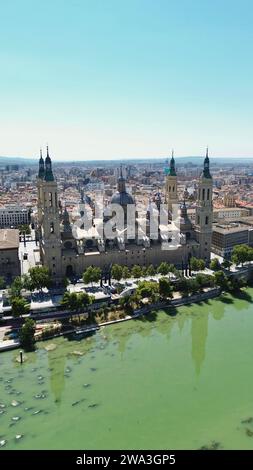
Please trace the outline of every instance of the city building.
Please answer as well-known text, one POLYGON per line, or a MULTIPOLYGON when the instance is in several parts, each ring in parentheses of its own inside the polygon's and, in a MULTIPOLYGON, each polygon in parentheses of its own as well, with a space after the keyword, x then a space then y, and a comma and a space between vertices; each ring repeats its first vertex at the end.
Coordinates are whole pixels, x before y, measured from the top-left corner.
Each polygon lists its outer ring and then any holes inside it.
POLYGON ((234 221, 232 222, 213 224, 212 241, 212 251, 218 255, 226 258, 230 257, 233 250, 234 246, 242 244, 253 246, 253 221, 252 224, 241 221, 234 221))
POLYGON ((30 220, 30 213, 28 208, 14 204, 6 204, 5 206, 1 207, 0 208, 0 228, 8 228, 17 227, 21 225, 28 224, 29 224, 30 220))
POLYGON ((20 275, 19 245, 19 231, 15 229, 0 229, 0 275, 4 277, 8 283, 15 277, 20 275))

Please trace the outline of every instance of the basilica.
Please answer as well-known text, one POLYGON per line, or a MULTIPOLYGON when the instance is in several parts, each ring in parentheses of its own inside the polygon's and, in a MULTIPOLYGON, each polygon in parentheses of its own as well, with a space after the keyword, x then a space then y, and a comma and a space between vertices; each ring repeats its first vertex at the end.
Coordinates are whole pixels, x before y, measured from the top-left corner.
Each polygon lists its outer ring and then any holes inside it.
POLYGON ((38 194, 38 205, 36 229, 37 237, 39 241, 42 264, 49 267, 54 282, 61 282, 64 277, 81 276, 87 267, 92 266, 100 267, 103 271, 113 264, 120 264, 130 268, 136 264, 143 266, 158 265, 163 261, 173 264, 179 268, 187 264, 191 256, 204 259, 208 266, 210 259, 212 232, 212 177, 210 173, 208 150, 204 162, 203 170, 199 178, 195 219, 194 224, 188 217, 185 201, 178 201, 177 188, 177 176, 174 156, 173 154, 166 172, 165 192, 166 198, 162 206, 158 200, 144 211, 139 211, 132 195, 126 190, 126 181, 121 172, 118 181, 117 190, 111 199, 111 208, 119 206, 123 215, 123 226, 118 227, 115 223, 115 209, 110 210, 110 205, 101 211, 99 217, 94 212, 94 206, 84 207, 80 204, 80 223, 73 223, 67 210, 61 210, 61 205, 58 198, 57 183, 54 177, 51 158, 47 147, 47 155, 45 160, 40 156, 37 182, 38 194), (129 219, 128 212, 130 212, 133 228, 131 236, 129 236, 128 223, 129 219), (83 221, 84 214, 91 222, 88 227, 83 221), (110 238, 105 228, 109 223, 110 233, 110 238))

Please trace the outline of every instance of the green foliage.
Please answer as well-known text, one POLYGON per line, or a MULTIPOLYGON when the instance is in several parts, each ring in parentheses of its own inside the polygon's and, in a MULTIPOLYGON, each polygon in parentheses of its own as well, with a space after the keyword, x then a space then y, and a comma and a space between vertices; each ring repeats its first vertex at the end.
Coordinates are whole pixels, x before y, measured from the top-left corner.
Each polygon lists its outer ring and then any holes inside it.
POLYGON ((22 315, 28 314, 30 309, 29 306, 29 305, 25 299, 21 297, 12 297, 11 299, 12 315, 15 317, 24 316, 22 315))
POLYGON ((238 266, 239 264, 243 265, 245 262, 253 260, 253 248, 252 248, 245 244, 241 244, 243 245, 236 245, 233 249, 231 258, 233 263, 238 266))
POLYGON ((158 273, 164 275, 165 275, 169 273, 169 269, 170 267, 168 263, 166 262, 162 262, 159 266, 157 270, 158 273))
POLYGON ((48 268, 44 266, 37 266, 29 269, 30 287, 32 290, 39 289, 37 290, 41 290, 44 288, 49 288, 51 284, 51 278, 50 273, 48 268))
POLYGON ((122 297, 121 297, 119 301, 119 305, 125 310, 127 314, 131 315, 133 313, 134 307, 133 296, 129 295, 127 295, 122 297))
POLYGON ((123 267, 122 274, 122 278, 124 279, 126 279, 130 278, 131 274, 128 268, 129 267, 124 266, 126 267, 123 267))
POLYGON ((95 282, 99 282, 101 278, 101 269, 97 267, 93 267, 91 266, 87 268, 83 274, 83 280, 85 284, 87 284, 95 282))
POLYGON ((159 281, 159 293, 161 297, 161 298, 165 299, 170 298, 170 299, 173 298, 173 288, 169 279, 167 278, 160 278, 159 281))
POLYGON ((231 292, 238 292, 244 287, 248 284, 247 283, 245 279, 241 278, 230 277, 228 280, 227 286, 227 290, 231 292))
POLYGON ((190 262, 190 266, 192 270, 193 271, 197 271, 204 270, 205 268, 205 262, 204 260, 193 257, 191 257, 190 262))
POLYGON ((20 342, 22 347, 27 351, 33 350, 34 348, 35 340, 34 336, 35 332, 35 322, 30 318, 26 318, 25 322, 20 331, 20 342))
POLYGON ((14 280, 11 285, 10 291, 9 291, 11 298, 20 297, 21 293, 21 291, 23 288, 23 281, 21 276, 17 276, 14 280))
POLYGON ((0 276, 0 289, 4 289, 5 285, 5 280, 3 276, 0 276))
POLYGON ((111 274, 113 279, 117 279, 115 280, 120 281, 122 279, 123 275, 123 270, 122 266, 118 265, 119 264, 114 264, 112 267, 111 274))
POLYGON ((94 296, 90 296, 88 293, 84 292, 79 293, 66 291, 63 296, 63 298, 61 302, 62 307, 67 310, 69 310, 74 313, 75 312, 77 313, 83 310, 89 306, 94 300, 94 296))
POLYGON ((230 268, 232 264, 232 262, 226 259, 225 259, 222 264, 221 266, 226 269, 230 270, 230 268))
POLYGON ((136 290, 137 299, 138 297, 142 298, 140 299, 147 298, 153 303, 158 299, 159 293, 159 286, 157 282, 147 281, 141 281, 138 286, 136 290))
POLYGON ((221 267, 221 265, 218 259, 219 258, 215 258, 211 260, 210 265, 210 269, 214 271, 219 271, 221 267))
POLYGON ((154 276, 156 273, 156 271, 153 265, 152 264, 148 266, 146 270, 146 275, 149 276, 154 276))
POLYGON ((138 279, 142 277, 142 270, 141 266, 138 265, 134 265, 131 271, 131 274, 133 278, 137 278, 138 279))
POLYGON ((62 283, 63 283, 63 287, 66 289, 68 286, 70 282, 68 278, 66 277, 64 277, 62 283))
POLYGON ((198 273, 196 276, 196 280, 198 283, 200 287, 213 287, 214 285, 214 276, 208 274, 202 273, 198 273))
POLYGON ((31 230, 29 225, 27 224, 22 224, 24 225, 20 225, 18 228, 20 233, 27 235, 30 235, 31 234, 31 230))
POLYGON ((216 286, 221 288, 222 290, 226 290, 228 285, 228 279, 224 272, 222 271, 218 271, 214 273, 214 282, 216 286))

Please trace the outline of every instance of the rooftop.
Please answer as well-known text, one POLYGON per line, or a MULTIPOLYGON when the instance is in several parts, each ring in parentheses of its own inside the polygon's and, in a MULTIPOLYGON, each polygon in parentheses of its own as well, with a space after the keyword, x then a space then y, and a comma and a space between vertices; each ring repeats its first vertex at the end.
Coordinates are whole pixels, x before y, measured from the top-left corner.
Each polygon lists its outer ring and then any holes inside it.
POLYGON ((19 248, 19 230, 11 229, 0 229, 0 250, 7 249, 19 248))

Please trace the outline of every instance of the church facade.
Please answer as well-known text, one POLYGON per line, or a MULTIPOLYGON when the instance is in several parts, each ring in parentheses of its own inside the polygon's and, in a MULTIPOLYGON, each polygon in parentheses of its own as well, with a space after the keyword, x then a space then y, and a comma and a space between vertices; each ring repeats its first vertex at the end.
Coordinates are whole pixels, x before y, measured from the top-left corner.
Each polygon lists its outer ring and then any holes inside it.
MULTIPOLYGON (((169 262, 179 268, 187 265, 191 256, 204 259, 207 265, 210 260, 212 229, 212 178, 210 173, 208 151, 204 163, 204 168, 199 180, 195 224, 188 218, 185 201, 178 205, 177 188, 177 176, 173 154, 167 171, 165 188, 166 196, 166 204, 149 206, 146 212, 141 214, 137 211, 134 199, 126 189, 126 182, 121 172, 118 181, 118 189, 111 199, 111 207, 120 207, 124 214, 124 225, 123 230, 115 225, 115 213, 106 208, 98 220, 95 216, 94 212, 90 207, 89 214, 92 223, 88 229, 81 224, 71 223, 69 214, 66 209, 62 212, 59 205, 57 185, 52 169, 52 163, 47 147, 47 155, 45 159, 40 155, 37 183, 38 192, 37 235, 39 241, 42 264, 48 267, 55 282, 61 282, 64 277, 81 276, 87 267, 94 266, 106 269, 113 264, 120 264, 130 268, 136 264, 143 266, 158 265, 163 261, 169 262), (132 236, 128 238, 127 225, 127 214, 128 208, 133 216, 135 232, 132 236), (104 226, 110 224, 112 234, 109 238, 104 226)), ((79 210, 81 217, 86 209, 79 210)))

